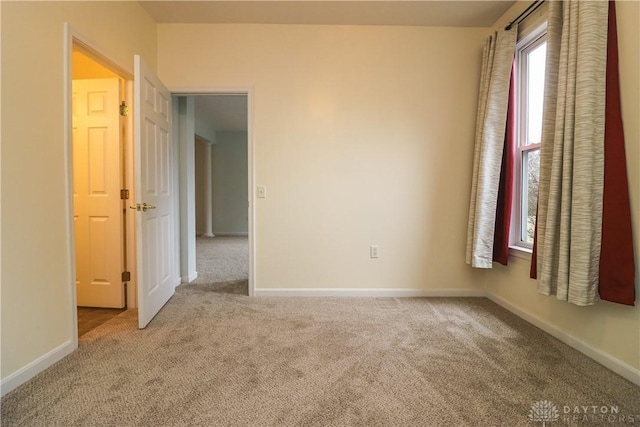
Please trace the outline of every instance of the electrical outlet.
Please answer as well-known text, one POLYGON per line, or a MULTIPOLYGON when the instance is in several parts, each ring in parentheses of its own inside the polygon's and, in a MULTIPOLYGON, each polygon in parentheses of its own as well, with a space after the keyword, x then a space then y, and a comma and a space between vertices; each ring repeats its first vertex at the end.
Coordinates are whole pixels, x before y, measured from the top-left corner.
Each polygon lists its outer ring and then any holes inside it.
POLYGON ((267 197, 266 192, 266 186, 258 186, 257 189, 257 197, 260 198, 265 198, 267 197))
POLYGON ((370 258, 378 258, 379 256, 379 248, 377 245, 373 245, 371 246, 370 247, 370 258))

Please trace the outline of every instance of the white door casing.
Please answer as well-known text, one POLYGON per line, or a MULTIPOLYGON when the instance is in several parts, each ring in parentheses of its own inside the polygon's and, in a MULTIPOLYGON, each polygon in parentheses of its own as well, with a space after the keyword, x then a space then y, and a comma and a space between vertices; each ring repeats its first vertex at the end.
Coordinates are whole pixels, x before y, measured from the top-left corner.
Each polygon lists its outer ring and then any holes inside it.
POLYGON ((120 198, 121 180, 120 157, 121 147, 119 106, 120 102, 119 79, 100 79, 72 80, 74 206, 74 218, 76 253, 76 285, 78 306, 121 308, 125 306, 124 288, 121 275, 122 271, 123 224, 122 205, 120 198))
POLYGON ((134 204, 152 206, 136 212, 137 255, 138 267, 138 310, 139 327, 144 329, 174 293, 174 228, 173 193, 172 160, 173 152, 171 142, 171 95, 165 86, 142 60, 139 55, 135 55, 134 64, 134 117, 135 145, 134 149, 136 181, 134 204))

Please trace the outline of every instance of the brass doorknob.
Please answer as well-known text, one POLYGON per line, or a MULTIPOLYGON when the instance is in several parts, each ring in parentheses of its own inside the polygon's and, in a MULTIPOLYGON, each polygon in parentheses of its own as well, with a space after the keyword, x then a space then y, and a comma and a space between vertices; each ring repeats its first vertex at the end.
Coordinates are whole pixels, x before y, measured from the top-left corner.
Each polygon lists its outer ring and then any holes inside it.
POLYGON ((150 205, 145 202, 141 204, 139 203, 138 203, 134 206, 130 206, 130 209, 134 209, 133 210, 146 212, 147 210, 156 209, 156 206, 150 205))

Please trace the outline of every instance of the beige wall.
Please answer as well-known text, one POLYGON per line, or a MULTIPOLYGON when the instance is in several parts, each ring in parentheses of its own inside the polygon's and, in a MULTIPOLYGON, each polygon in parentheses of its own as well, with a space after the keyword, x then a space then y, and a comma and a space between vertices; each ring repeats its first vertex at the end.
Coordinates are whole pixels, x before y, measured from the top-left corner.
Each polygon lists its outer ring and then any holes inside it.
MULTIPOLYGON (((489 291, 509 304, 527 313, 594 348, 636 369, 640 369, 640 307, 630 307, 604 302, 588 307, 579 307, 538 294, 535 280, 529 279, 529 261, 511 257, 509 267, 505 268, 494 263, 494 269, 487 272, 486 286, 489 291)), ((639 101, 640 97, 639 76, 639 54, 640 50, 638 25, 640 16, 639 2, 618 1, 617 6, 620 63, 620 79, 628 172, 632 209, 636 257, 636 288, 638 288, 640 267, 640 162, 639 101)), ((522 2, 513 8, 521 8, 529 2, 522 2)), ((505 16, 517 16, 515 9, 505 16)), ((636 293, 640 298, 640 292, 636 289, 636 293)))
POLYGON ((249 25, 203 25, 159 24, 158 29, 158 73, 170 89, 218 87, 254 87, 254 132, 256 185, 267 185, 268 198, 256 200, 256 284, 258 288, 471 288, 478 274, 465 266, 464 255, 476 104, 482 47, 488 29, 389 27, 249 25), (380 259, 369 259, 369 245, 380 245, 380 259), (197 61, 198 67, 185 66, 197 61))
POLYGON ((3 380, 50 351, 71 341, 69 294, 70 286, 69 258, 67 254, 67 211, 65 170, 63 99, 63 25, 67 21, 80 33, 103 48, 125 67, 133 71, 133 53, 140 53, 153 67, 156 62, 156 25, 136 2, 12 2, 2 1, 2 130, 2 180, 2 240, 1 315, 2 331, 1 375, 3 380))

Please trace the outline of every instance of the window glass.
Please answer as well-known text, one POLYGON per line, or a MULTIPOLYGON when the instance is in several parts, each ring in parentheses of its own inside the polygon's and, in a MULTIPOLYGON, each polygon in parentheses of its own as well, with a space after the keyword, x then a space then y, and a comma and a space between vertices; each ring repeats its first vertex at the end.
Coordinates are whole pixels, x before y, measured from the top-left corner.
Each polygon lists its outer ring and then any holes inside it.
POLYGON ((524 179, 526 184, 523 189, 522 205, 523 205, 522 211, 523 215, 522 221, 523 227, 521 239, 524 243, 533 244, 534 236, 536 215, 539 178, 539 171, 540 149, 535 149, 522 152, 524 157, 523 161, 524 179))
POLYGON ((541 140, 542 122, 544 89, 546 54, 546 41, 533 49, 527 54, 527 117, 526 144, 539 144, 541 140))

